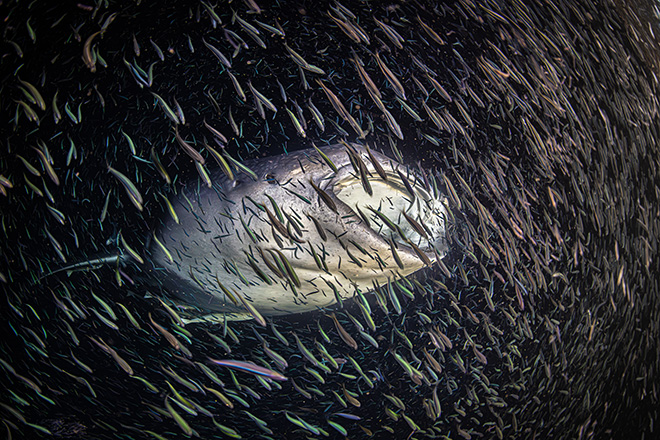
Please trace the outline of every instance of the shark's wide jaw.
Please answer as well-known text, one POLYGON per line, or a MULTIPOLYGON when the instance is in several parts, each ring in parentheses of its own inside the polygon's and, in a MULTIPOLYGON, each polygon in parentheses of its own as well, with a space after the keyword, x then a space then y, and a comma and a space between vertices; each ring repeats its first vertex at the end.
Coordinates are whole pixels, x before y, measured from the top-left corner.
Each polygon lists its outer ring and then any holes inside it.
MULTIPOLYGON (((418 184, 413 186, 414 199, 401 178, 397 174, 386 172, 387 181, 380 178, 372 168, 372 175, 368 176, 371 195, 366 192, 359 176, 355 175, 352 167, 346 166, 341 168, 325 187, 341 203, 354 212, 357 218, 361 219, 366 216, 369 222, 368 230, 386 242, 389 238, 396 243, 397 248, 401 247, 413 253, 409 240, 434 259, 433 248, 441 255, 445 253, 445 231, 446 207, 443 201, 434 197, 418 184), (374 209, 387 217, 396 227, 396 232, 389 228, 383 220, 372 213, 374 209), (403 212, 425 230, 423 236, 405 217, 403 212)), ((410 176, 415 181, 418 176, 410 176)))

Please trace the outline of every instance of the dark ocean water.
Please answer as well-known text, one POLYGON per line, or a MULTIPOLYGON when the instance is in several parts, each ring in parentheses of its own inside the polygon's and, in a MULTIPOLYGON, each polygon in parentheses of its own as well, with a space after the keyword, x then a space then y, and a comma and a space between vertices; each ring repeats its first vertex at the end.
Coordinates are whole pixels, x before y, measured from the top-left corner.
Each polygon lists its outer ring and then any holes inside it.
MULTIPOLYGON (((659 206, 658 167, 658 10, 653 5, 612 2, 272 2, 142 2, 82 3, 3 2, 0 163, 0 267, 2 302, 0 416, 10 438, 228 438, 567 438, 656 438, 660 374, 658 271, 659 206), (343 141, 366 144, 415 170, 421 170, 449 203, 446 257, 391 288, 331 308, 359 346, 353 350, 342 339, 326 311, 270 318, 265 329, 253 321, 179 326, 157 297, 170 298, 151 263, 152 235, 169 216, 167 203, 187 188, 204 188, 203 171, 219 167, 205 142, 241 162, 343 141), (263 343, 287 360, 286 381, 274 382, 209 364, 208 357, 246 361, 280 371, 263 343), (43 276, 71 264, 129 253, 128 246, 144 259, 43 276), (175 140, 175 128, 206 161, 204 169, 175 140), (322 365, 314 366, 295 343, 294 332, 322 365), (381 97, 376 98, 355 64, 362 65, 381 97), (175 124, 159 100, 186 116, 175 124), (154 322, 178 339, 176 349, 154 322), (217 129, 227 139, 219 141, 204 123, 217 129), (360 335, 352 316, 377 345, 360 335), (134 203, 129 186, 134 185, 142 201, 134 203), (226 66, 204 42, 227 57, 226 66), (287 346, 272 329, 272 323, 288 342, 287 346)), ((250 178, 233 165, 238 180, 250 178)))

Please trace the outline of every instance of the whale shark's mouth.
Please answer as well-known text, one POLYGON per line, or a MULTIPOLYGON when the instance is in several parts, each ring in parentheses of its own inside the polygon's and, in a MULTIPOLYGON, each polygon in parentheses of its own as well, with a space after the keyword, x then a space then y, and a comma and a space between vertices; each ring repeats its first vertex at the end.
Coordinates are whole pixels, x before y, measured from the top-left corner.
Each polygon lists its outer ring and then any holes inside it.
POLYGON ((442 200, 433 196, 417 180, 416 176, 411 176, 407 185, 398 174, 386 171, 387 181, 376 174, 367 177, 371 190, 371 195, 366 191, 360 177, 351 172, 340 171, 327 188, 331 189, 336 198, 358 213, 362 219, 367 221, 374 232, 386 240, 391 239, 399 245, 408 246, 411 242, 424 252, 431 252, 434 248, 441 256, 444 252, 445 237, 446 208, 442 200))

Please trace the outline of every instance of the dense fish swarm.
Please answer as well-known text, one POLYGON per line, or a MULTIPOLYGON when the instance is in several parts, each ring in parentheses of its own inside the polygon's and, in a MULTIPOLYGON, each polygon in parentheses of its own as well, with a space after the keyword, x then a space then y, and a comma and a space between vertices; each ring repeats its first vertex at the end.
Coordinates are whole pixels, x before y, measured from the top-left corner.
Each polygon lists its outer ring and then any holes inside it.
MULTIPOLYGON (((185 438, 452 438, 656 438, 660 389, 659 213, 658 10, 650 5, 609 1, 287 2, 239 1, 99 2, 4 2, 0 97, 2 120, 0 142, 0 278, 3 318, 0 345, 0 417, 6 438, 163 439, 185 438), (447 256, 410 278, 395 279, 324 311, 258 320, 184 325, 181 316, 195 311, 177 307, 152 271, 153 235, 173 213, 192 210, 196 200, 172 204, 184 187, 214 188, 213 168, 236 180, 253 178, 244 161, 343 142, 368 145, 414 170, 426 170, 428 188, 435 188, 448 199, 447 256)), ((317 231, 300 231, 297 238, 318 240, 317 231)), ((355 260, 366 257, 351 247, 355 260)))

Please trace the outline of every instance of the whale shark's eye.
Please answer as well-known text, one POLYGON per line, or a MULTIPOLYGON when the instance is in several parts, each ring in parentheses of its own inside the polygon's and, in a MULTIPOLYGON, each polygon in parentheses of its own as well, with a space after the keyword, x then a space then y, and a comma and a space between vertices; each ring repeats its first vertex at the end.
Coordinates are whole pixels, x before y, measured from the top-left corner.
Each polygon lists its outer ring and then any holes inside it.
POLYGON ((432 196, 418 183, 413 185, 414 199, 399 174, 388 173, 386 181, 375 174, 368 178, 372 191, 371 196, 365 191, 359 178, 352 174, 348 174, 335 181, 333 187, 334 195, 352 209, 358 212, 362 218, 366 216, 372 230, 386 239, 390 238, 399 243, 407 246, 410 241, 424 251, 430 251, 432 246, 439 250, 444 246, 446 209, 442 201, 432 196))

